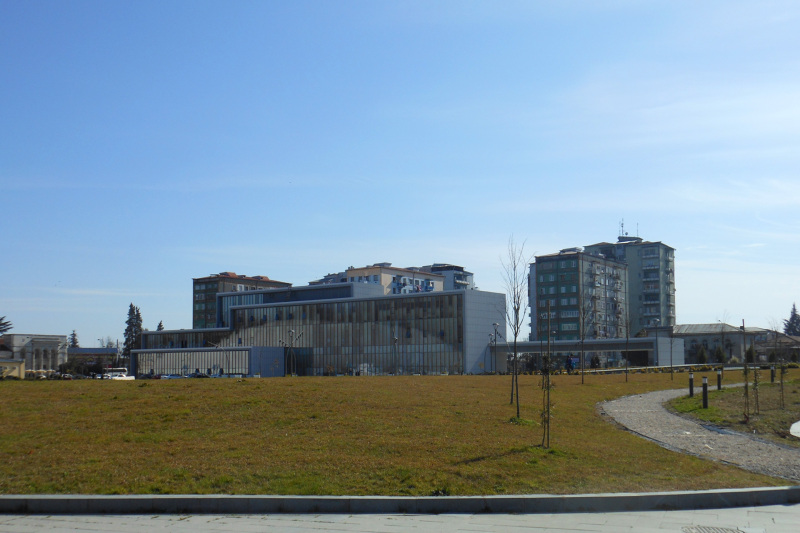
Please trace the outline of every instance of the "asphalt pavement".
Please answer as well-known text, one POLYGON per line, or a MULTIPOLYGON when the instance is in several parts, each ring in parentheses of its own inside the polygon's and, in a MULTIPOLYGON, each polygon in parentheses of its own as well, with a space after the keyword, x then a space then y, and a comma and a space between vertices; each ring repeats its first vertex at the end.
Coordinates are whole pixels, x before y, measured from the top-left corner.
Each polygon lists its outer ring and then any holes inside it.
POLYGON ((608 533, 631 532, 654 533, 797 533, 800 528, 800 504, 694 510, 592 513, 546 514, 289 514, 243 515, 22 515, 0 514, 0 533, 55 532, 114 532, 167 531, 173 533, 245 533, 267 531, 277 531, 293 533, 310 532, 326 532, 397 533, 403 531, 426 532, 463 532, 467 533, 528 531, 535 532, 593 532, 608 533))

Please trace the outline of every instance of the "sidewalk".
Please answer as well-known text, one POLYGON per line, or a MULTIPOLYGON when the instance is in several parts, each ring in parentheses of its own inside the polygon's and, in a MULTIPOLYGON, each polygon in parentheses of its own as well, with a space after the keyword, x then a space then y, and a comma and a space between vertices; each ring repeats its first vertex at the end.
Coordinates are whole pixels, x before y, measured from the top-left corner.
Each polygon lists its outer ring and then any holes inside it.
POLYGON ((527 514, 441 514, 437 515, 381 514, 321 514, 211 515, 0 515, 0 533, 59 532, 87 532, 110 531, 120 532, 167 531, 174 533, 243 533, 267 531, 283 531, 291 533, 337 531, 396 533, 403 531, 427 532, 502 533, 518 531, 542 532, 657 533, 797 533, 800 522, 800 505, 745 507, 719 510, 625 512, 615 513, 527 514))

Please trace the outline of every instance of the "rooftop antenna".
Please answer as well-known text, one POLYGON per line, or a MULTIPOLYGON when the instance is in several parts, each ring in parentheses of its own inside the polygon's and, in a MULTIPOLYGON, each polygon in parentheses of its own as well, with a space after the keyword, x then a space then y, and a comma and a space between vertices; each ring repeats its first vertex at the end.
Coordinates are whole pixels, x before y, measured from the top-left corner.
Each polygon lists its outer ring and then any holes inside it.
POLYGON ((619 236, 625 236, 629 235, 624 231, 624 219, 621 219, 620 223, 619 236))

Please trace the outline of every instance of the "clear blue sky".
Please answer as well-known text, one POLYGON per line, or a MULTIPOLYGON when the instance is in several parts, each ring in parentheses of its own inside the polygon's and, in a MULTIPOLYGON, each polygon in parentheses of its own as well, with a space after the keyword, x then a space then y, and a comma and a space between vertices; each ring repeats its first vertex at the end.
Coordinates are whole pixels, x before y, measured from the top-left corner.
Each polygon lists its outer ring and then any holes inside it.
POLYGON ((168 329, 191 328, 191 279, 223 271, 265 276, 299 285, 344 268, 388 261, 400 267, 450 261, 473 271, 480 289, 503 292, 500 262, 511 234, 533 255, 617 238, 621 219, 628 232, 675 247, 678 323, 726 322, 767 327, 786 318, 800 291, 800 3, 745 1, 384 2, 0 1, 0 188, 3 254, 0 260, 0 315, 12 320, 16 333, 68 334, 75 328, 83 346, 95 346, 99 337, 121 338, 129 302, 140 307, 147 329, 162 321, 168 329))

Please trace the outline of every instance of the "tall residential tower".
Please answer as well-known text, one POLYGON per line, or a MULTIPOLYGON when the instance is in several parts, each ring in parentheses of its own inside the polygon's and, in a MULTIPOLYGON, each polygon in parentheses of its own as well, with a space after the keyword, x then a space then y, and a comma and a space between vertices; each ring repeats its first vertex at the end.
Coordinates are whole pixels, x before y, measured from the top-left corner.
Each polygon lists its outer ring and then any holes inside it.
POLYGON ((622 262, 595 254, 586 253, 579 248, 569 248, 554 254, 535 257, 535 262, 530 265, 529 284, 529 300, 531 304, 531 340, 577 340, 581 338, 614 338, 626 336, 626 322, 625 318, 627 275, 626 265, 622 262))
POLYGON ((675 272, 674 249, 660 242, 645 241, 641 238, 621 235, 616 243, 599 243, 585 247, 585 252, 599 254, 605 257, 626 263, 628 272, 628 296, 631 330, 632 335, 644 328, 657 326, 670 327, 676 325, 675 299, 675 272))

